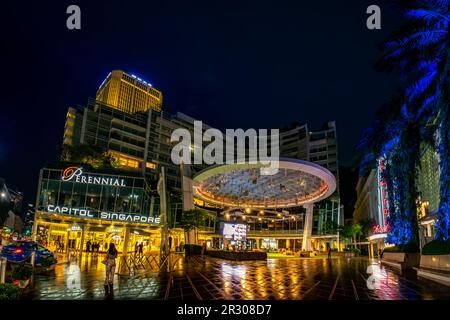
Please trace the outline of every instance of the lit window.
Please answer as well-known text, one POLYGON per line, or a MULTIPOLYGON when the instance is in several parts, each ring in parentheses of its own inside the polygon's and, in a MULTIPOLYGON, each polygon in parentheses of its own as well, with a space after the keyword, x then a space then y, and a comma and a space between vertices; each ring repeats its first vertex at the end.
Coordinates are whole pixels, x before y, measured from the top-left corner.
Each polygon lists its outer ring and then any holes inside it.
POLYGON ((154 163, 148 162, 147 161, 146 166, 147 168, 152 169, 156 169, 156 165, 154 163))

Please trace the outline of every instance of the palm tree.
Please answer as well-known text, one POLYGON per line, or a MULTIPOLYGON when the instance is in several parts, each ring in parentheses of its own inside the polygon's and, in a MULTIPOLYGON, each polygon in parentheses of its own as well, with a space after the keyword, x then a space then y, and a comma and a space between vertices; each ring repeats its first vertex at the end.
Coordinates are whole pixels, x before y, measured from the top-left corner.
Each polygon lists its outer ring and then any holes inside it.
POLYGON ((356 243, 356 237, 358 237, 359 248, 360 246, 360 238, 362 234, 362 228, 361 224, 357 223, 356 223, 352 225, 352 232, 354 240, 354 243, 356 243))
MULTIPOLYGON (((440 196, 441 200, 438 212, 438 219, 436 230, 438 237, 444 240, 448 239, 450 235, 450 141, 449 113, 450 69, 450 39, 449 35, 450 13, 450 0, 395 0, 407 20, 402 29, 392 35, 390 40, 383 45, 384 53, 378 66, 390 70, 397 69, 403 75, 405 84, 404 89, 405 106, 410 122, 406 130, 411 134, 412 126, 423 127, 433 119, 438 119, 438 128, 436 134, 436 145, 439 156, 440 178, 440 196)), ((407 181, 407 189, 411 188, 411 181, 407 181)))
POLYGON ((203 227, 205 222, 209 215, 204 211, 196 208, 192 210, 187 210, 183 212, 182 219, 180 225, 184 230, 185 234, 185 238, 186 244, 197 244, 197 232, 199 228, 203 227), (194 239, 191 239, 190 235, 193 230, 195 233, 194 239))

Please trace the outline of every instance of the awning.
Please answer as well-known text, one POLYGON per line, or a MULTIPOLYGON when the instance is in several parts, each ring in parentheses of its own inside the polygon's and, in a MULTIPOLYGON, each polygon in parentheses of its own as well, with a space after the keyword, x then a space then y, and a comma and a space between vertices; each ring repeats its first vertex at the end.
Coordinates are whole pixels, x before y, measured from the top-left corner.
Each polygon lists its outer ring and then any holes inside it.
POLYGON ((387 237, 387 233, 382 233, 378 234, 374 234, 366 238, 370 241, 378 239, 383 239, 387 237))
POLYGON ((88 230, 86 231, 91 232, 105 232, 107 226, 89 226, 88 230))
POLYGON ((151 237, 152 235, 152 233, 147 232, 140 229, 132 229, 131 228, 130 233, 142 236, 151 237))

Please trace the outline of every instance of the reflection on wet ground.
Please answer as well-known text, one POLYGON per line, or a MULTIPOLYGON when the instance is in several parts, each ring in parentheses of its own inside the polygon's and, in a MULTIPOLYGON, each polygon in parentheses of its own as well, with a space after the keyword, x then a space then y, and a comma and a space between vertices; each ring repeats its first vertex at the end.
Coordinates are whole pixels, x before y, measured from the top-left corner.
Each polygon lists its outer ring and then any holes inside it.
MULTIPOLYGON (((450 299, 450 290, 445 286, 423 279, 419 279, 414 275, 402 276, 395 271, 380 265, 377 261, 370 261, 366 258, 334 259, 330 261, 326 259, 270 259, 263 261, 232 262, 210 258, 196 257, 187 261, 180 259, 175 271, 149 274, 142 276, 126 277, 115 275, 114 299, 208 300, 213 299, 293 299, 327 299, 340 300, 355 299, 359 300, 450 299)), ((38 276, 29 294, 29 299, 104 299, 103 281, 104 277, 104 266, 98 260, 89 258, 80 265, 75 263, 58 265, 55 270, 55 274, 51 276, 38 276)))

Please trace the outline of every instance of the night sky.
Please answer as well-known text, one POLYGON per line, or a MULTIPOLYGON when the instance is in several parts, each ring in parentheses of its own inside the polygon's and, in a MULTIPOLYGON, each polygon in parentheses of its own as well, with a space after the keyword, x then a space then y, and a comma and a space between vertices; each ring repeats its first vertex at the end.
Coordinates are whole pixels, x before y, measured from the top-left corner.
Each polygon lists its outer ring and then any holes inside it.
POLYGON ((34 201, 40 168, 57 158, 57 144, 61 144, 67 107, 86 103, 88 97, 94 97, 99 85, 112 69, 121 69, 137 75, 164 92, 164 109, 171 112, 181 111, 220 129, 231 128, 279 128, 294 122, 308 122, 314 129, 330 119, 337 122, 340 165, 352 165, 354 156, 353 149, 363 128, 368 125, 376 108, 388 100, 397 85, 395 76, 376 72, 373 66, 379 54, 378 44, 386 38, 398 19, 384 1, 251 1, 178 1, 39 1, 2 4, 1 32, 2 36, 1 54, 2 67, 0 105, 0 177, 4 177, 8 186, 24 192, 28 202, 34 201), (367 30, 366 25, 366 7, 376 3, 382 8, 382 30, 367 30), (82 14, 82 30, 66 29, 66 7, 71 4, 80 5, 82 14))

